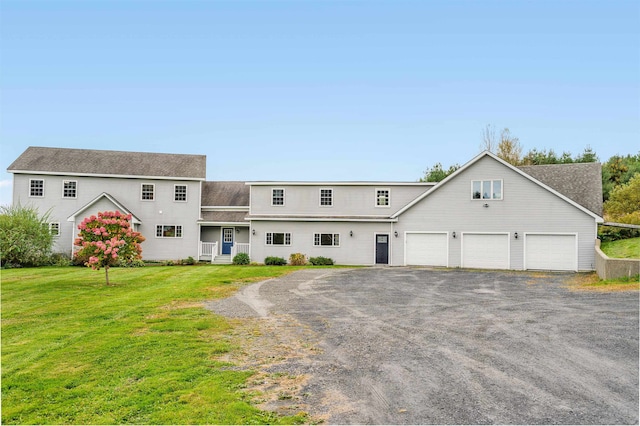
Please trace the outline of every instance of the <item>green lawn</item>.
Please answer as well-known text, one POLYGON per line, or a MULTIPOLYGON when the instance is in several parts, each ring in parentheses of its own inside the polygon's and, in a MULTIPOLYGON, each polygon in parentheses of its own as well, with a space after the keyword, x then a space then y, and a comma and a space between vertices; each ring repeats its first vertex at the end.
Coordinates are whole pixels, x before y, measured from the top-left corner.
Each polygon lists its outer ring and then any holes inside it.
POLYGON ((640 237, 636 238, 633 238, 608 242, 603 242, 601 245, 601 250, 608 256, 612 258, 640 258, 640 237))
POLYGON ((251 372, 233 370, 231 365, 216 361, 216 356, 232 349, 224 336, 231 324, 201 307, 198 302, 232 294, 238 287, 237 283, 277 276, 300 268, 290 267, 248 267, 207 265, 186 267, 149 267, 132 269, 118 268, 110 270, 111 287, 104 286, 104 272, 77 267, 45 268, 5 270, 1 271, 2 333, 2 424, 235 424, 294 423, 306 421, 304 415, 283 418, 257 409, 249 403, 250 397, 242 391, 251 372))

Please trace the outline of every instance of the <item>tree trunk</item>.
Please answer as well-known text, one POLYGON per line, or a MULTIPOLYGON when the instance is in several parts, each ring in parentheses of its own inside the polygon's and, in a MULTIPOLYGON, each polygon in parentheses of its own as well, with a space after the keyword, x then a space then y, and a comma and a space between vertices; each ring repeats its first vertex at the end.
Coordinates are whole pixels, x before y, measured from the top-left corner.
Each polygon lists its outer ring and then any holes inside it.
POLYGON ((109 266, 105 266, 105 273, 106 281, 106 285, 109 286, 109 279, 108 272, 109 266))

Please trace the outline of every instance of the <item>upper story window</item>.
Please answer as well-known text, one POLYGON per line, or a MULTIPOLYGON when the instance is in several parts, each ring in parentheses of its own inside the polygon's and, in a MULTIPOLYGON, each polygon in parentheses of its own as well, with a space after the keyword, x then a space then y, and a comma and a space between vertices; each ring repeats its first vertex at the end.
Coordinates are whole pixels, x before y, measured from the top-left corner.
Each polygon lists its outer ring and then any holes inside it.
POLYGON ((174 188, 174 201, 179 202, 186 202, 187 200, 187 185, 175 185, 174 188))
POLYGON ((60 223, 56 222, 52 222, 54 223, 49 223, 49 230, 51 235, 55 237, 59 236, 60 232, 60 223))
POLYGON ((339 240, 340 242, 339 234, 335 234, 315 233, 314 236, 314 246, 339 246, 339 240))
POLYGON ((32 197, 44 197, 44 180, 40 179, 30 179, 30 191, 29 196, 32 197))
POLYGON ((376 189, 376 206, 379 207, 389 207, 390 205, 390 190, 386 188, 382 188, 380 189, 376 189))
POLYGON ((331 207, 333 204, 333 190, 329 188, 324 188, 320 189, 320 206, 325 207, 331 207))
POLYGON ((63 195, 62 193, 63 198, 73 198, 73 199, 77 198, 77 181, 64 180, 63 183, 63 195))
POLYGON ((483 200, 503 200, 503 195, 502 190, 503 184, 503 180, 478 180, 476 181, 472 181, 472 199, 483 200))
POLYGON ((267 232, 265 235, 265 245, 291 245, 291 233, 277 233, 267 232))
POLYGON ((156 238, 182 238, 182 225, 156 225, 156 238))
POLYGON ((272 191, 272 206, 284 206, 285 202, 285 190, 282 188, 273 188, 272 191))
POLYGON ((146 201, 153 201, 155 198, 155 185, 153 184, 142 184, 141 187, 141 200, 146 201))

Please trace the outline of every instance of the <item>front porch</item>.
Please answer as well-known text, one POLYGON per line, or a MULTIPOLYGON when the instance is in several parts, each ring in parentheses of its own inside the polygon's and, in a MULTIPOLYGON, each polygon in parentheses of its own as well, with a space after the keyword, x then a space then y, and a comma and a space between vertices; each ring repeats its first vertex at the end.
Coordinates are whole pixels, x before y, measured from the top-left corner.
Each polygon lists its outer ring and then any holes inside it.
POLYGON ((242 226, 237 224, 208 226, 210 225, 201 225, 198 258, 199 261, 208 261, 212 263, 224 264, 228 264, 232 263, 232 259, 239 253, 245 253, 250 255, 249 228, 247 225, 242 226))

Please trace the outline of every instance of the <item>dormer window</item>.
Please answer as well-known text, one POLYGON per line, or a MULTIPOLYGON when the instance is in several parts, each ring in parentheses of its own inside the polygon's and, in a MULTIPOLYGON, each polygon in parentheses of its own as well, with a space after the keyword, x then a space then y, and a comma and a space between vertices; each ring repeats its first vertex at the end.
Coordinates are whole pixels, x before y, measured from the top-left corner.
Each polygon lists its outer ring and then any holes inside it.
POLYGON ((503 182, 502 180, 473 180, 472 183, 472 199, 477 200, 503 200, 503 195, 502 190, 503 182))

